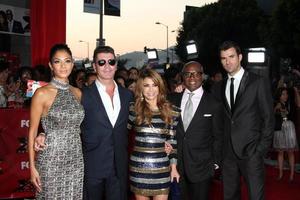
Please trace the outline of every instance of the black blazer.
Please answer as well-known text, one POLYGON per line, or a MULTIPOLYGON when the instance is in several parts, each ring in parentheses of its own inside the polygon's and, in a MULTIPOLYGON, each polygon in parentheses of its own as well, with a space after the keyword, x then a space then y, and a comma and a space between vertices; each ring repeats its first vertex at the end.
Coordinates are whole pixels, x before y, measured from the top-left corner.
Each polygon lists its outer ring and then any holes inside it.
POLYGON ((13 23, 12 28, 12 32, 17 33, 24 33, 24 30, 22 25, 21 22, 14 20, 13 23))
MULTIPOLYGON (((177 151, 178 155, 178 167, 181 177, 184 173, 191 182, 199 182, 213 176, 214 172, 214 164, 220 164, 221 160, 223 134, 222 103, 216 100, 211 94, 204 92, 198 107, 189 126, 185 133, 183 126, 182 117, 180 117, 176 132, 178 149, 177 151)), ((183 93, 178 94, 172 94, 169 98, 172 103, 179 107, 181 106, 181 101, 183 93)))
POLYGON ((225 95, 227 79, 224 80, 222 86, 222 97, 224 105, 224 146, 224 156, 230 147, 230 140, 231 140, 233 149, 238 158, 247 158, 257 152, 264 156, 272 142, 274 126, 273 102, 272 98, 270 85, 267 79, 250 72, 245 71, 240 84, 236 97, 233 114, 231 111, 225 95))
POLYGON ((82 124, 82 135, 83 151, 85 166, 85 176, 96 178, 107 178, 110 174, 114 166, 116 170, 116 175, 120 178, 126 179, 127 173, 127 156, 128 132, 127 128, 129 112, 129 102, 132 101, 132 95, 130 91, 121 87, 118 87, 121 105, 121 107, 118 118, 114 127, 112 126, 110 122, 104 106, 95 83, 90 86, 83 89, 82 102, 85 112, 85 117, 82 124), (111 166, 113 162, 113 166, 111 166))

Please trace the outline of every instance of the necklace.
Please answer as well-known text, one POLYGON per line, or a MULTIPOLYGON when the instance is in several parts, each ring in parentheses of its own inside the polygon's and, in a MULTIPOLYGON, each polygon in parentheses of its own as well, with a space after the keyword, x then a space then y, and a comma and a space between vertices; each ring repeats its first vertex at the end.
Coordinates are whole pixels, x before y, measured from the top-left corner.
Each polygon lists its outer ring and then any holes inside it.
POLYGON ((70 86, 68 82, 66 83, 62 81, 58 80, 54 78, 53 77, 50 83, 58 89, 66 90, 69 89, 69 85, 70 86))

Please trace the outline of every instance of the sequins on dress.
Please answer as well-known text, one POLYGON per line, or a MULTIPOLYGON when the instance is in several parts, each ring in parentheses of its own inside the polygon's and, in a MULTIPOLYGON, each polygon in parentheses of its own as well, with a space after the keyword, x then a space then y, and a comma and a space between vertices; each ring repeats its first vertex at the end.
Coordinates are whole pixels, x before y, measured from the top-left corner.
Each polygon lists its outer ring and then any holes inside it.
POLYGON ((169 194, 170 180, 170 163, 177 163, 177 143, 175 139, 176 127, 178 122, 178 118, 180 114, 180 109, 175 106, 172 113, 173 115, 173 124, 167 126, 161 118, 159 111, 153 113, 151 125, 142 124, 138 126, 134 124, 135 120, 134 105, 133 102, 130 107, 129 124, 128 123, 129 128, 134 127, 136 132, 134 149, 130 157, 129 174, 130 186, 131 191, 137 194, 145 196, 152 196, 164 194, 169 194), (173 150, 169 156, 165 153, 165 141, 169 142, 172 146, 173 150))
POLYGON ((46 141, 47 147, 45 150, 38 153, 36 166, 41 178, 42 188, 42 192, 36 194, 36 199, 43 199, 80 200, 82 199, 83 177, 84 168, 81 142, 80 135, 80 125, 84 117, 84 109, 67 86, 67 88, 61 87, 61 89, 58 84, 58 90, 54 101, 46 117, 42 117, 42 125, 46 135, 46 141))

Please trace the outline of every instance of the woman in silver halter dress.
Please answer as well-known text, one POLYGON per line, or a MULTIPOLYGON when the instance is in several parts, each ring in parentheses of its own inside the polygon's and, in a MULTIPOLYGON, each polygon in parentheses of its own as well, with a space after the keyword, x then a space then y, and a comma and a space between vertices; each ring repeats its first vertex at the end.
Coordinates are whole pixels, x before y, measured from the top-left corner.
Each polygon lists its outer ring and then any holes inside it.
POLYGON ((84 117, 84 112, 83 108, 80 104, 81 93, 79 89, 73 87, 68 84, 68 79, 73 67, 72 55, 70 49, 64 44, 58 44, 51 49, 49 65, 54 75, 54 77, 48 85, 38 89, 32 99, 29 134, 29 153, 30 159, 31 181, 37 190, 36 199, 61 199, 65 200, 70 199, 82 200, 83 172, 83 161, 82 148, 80 136, 80 125, 84 117), (46 148, 37 154, 35 163, 34 140, 37 134, 39 121, 41 121, 45 134, 45 138, 46 148))

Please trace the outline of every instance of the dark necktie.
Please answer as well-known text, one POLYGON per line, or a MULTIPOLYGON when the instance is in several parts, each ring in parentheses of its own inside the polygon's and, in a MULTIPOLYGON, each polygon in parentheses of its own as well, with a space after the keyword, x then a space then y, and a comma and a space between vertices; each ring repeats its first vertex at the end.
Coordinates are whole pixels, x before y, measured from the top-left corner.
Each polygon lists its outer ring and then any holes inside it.
POLYGON ((230 89, 230 106, 232 111, 233 111, 234 105, 234 78, 231 78, 230 89))

